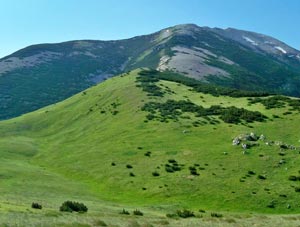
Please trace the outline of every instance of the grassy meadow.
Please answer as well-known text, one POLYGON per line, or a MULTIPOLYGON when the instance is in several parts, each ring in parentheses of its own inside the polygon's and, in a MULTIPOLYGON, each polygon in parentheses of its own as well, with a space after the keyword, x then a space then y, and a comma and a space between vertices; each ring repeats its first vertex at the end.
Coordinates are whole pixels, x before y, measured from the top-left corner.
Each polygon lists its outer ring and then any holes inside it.
POLYGON ((0 226, 144 226, 254 226, 293 226, 300 221, 300 192, 296 192, 300 185, 300 148, 300 116, 298 111, 291 111, 288 104, 280 108, 267 109, 260 103, 250 104, 247 97, 237 98, 199 93, 187 86, 170 81, 161 80, 155 84, 165 93, 162 97, 149 96, 137 84, 138 69, 127 74, 115 77, 76 95, 64 101, 12 119, 0 122, 0 226), (147 112, 141 109, 148 102, 164 103, 168 100, 187 100, 197 105, 206 108, 216 105, 227 107, 233 106, 253 111, 258 111, 267 117, 266 121, 260 122, 232 124, 223 122, 218 116, 198 117, 192 113, 183 112, 178 121, 170 119, 164 123, 157 119, 147 120, 147 112), (258 140, 254 146, 245 150, 240 146, 233 146, 232 141, 236 136, 252 133, 265 136, 265 141, 258 140), (81 201, 90 209, 86 214, 64 213, 58 211, 60 205, 67 200, 81 201), (165 217, 183 209, 192 210, 196 217, 187 219, 165 217), (31 202, 37 202, 43 205, 43 210, 31 209, 31 202), (145 216, 136 216, 131 213, 136 209, 141 210, 145 216), (296 149, 288 149, 277 144, 291 144, 296 149), (130 211, 131 215, 120 215, 123 208, 130 211), (177 165, 180 170, 168 172, 167 167, 172 168, 177 165), (223 215, 219 218, 210 216, 214 211, 223 215), (297 180, 289 180, 290 176, 295 176, 297 180), (191 174, 193 169, 198 174, 191 174))

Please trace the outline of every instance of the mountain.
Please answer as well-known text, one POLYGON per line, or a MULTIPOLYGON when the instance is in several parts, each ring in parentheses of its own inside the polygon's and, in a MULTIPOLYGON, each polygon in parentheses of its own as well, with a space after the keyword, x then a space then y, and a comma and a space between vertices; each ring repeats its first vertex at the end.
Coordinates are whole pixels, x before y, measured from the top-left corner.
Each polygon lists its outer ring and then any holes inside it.
MULTIPOLYGON (((0 226, 20 219, 25 226, 34 226, 32 222, 51 227, 51 220, 56 220, 55 224, 81 222, 91 227, 97 218, 114 217, 114 221, 122 216, 117 214, 124 208, 132 210, 137 208, 145 212, 145 217, 153 222, 157 216, 162 220, 167 213, 171 214, 185 208, 205 217, 194 220, 196 224, 184 225, 175 218, 173 226, 197 226, 206 218, 211 219, 210 214, 216 212, 226 215, 220 222, 226 221, 230 217, 230 212, 240 212, 242 216, 247 214, 247 221, 253 213, 292 214, 299 213, 299 167, 300 163, 299 154, 300 100, 283 96, 271 96, 257 97, 259 93, 244 93, 228 89, 221 90, 215 86, 203 84, 196 80, 186 78, 181 75, 147 70, 136 70, 105 81, 63 101, 13 119, 0 121, 0 177, 1 181, 0 196, 0 216, 9 211, 13 219, 0 218, 0 226), (57 209, 65 199, 84 202, 89 208, 89 215, 63 215, 57 209), (28 213, 30 204, 36 201, 43 205, 43 211, 28 213), (108 215, 102 215, 109 209, 108 215), (199 213, 199 209, 207 213, 199 213)), ((238 224, 241 220, 235 213, 232 217, 238 224)), ((294 221, 287 216, 281 223, 294 221)), ((266 222, 273 220, 274 214, 266 222)), ((123 223, 128 223, 128 219, 123 219, 123 223)), ((152 226, 161 226, 158 222, 152 226)))
POLYGON ((300 96, 299 88, 300 82, 300 52, 273 38, 261 34, 233 29, 225 29, 202 27, 190 24, 171 27, 149 35, 140 36, 125 40, 107 41, 84 40, 80 41, 73 41, 56 44, 43 44, 30 46, 14 53, 0 60, 0 119, 6 119, 23 114, 62 100, 93 85, 117 74, 141 67, 146 67, 164 71, 168 70, 181 73, 189 77, 206 82, 234 88, 248 90, 265 91, 295 96, 300 96))

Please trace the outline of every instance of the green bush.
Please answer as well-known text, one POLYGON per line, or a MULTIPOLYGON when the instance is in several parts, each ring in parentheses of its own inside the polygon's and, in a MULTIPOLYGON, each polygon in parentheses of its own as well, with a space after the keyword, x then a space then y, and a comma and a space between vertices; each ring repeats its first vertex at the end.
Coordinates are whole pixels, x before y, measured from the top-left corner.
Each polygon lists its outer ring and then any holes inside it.
POLYGON ((195 217, 194 213, 192 211, 185 209, 183 210, 179 210, 176 212, 179 217, 184 218, 195 217))
POLYGON ((126 210, 123 208, 123 210, 119 213, 125 215, 130 215, 130 212, 126 210))
POLYGON ((172 166, 165 166, 165 168, 166 172, 173 173, 174 171, 172 166))
POLYGON ((291 177, 290 175, 288 179, 291 181, 297 181, 298 179, 298 177, 293 175, 291 175, 291 177))
POLYGON ((258 179, 265 180, 267 179, 266 176, 262 175, 258 175, 258 179))
POLYGON ((256 173, 254 171, 250 170, 248 172, 249 175, 255 175, 256 173))
POLYGON ((161 175, 156 171, 153 171, 155 172, 152 172, 152 174, 155 178, 156 177, 161 175))
POLYGON ((211 212, 211 217, 213 217, 220 218, 224 216, 222 214, 213 212, 212 214, 211 212))
POLYGON ((88 211, 88 208, 82 203, 71 201, 66 201, 60 206, 59 210, 63 212, 81 212, 83 213, 88 211))
POLYGON ((137 209, 133 211, 133 214, 139 216, 143 216, 143 212, 141 212, 141 211, 137 209))
POLYGON ((33 209, 42 209, 42 205, 38 203, 33 202, 31 206, 33 209))

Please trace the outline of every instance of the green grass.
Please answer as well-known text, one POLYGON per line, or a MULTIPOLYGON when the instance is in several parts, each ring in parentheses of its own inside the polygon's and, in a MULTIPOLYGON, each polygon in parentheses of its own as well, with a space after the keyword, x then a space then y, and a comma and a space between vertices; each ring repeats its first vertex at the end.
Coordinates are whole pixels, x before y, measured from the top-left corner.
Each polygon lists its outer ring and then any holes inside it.
POLYGON ((294 187, 300 186, 300 181, 288 181, 289 175, 299 175, 300 165, 299 150, 285 150, 285 156, 280 156, 280 146, 267 146, 262 142, 248 150, 248 154, 243 154, 243 148, 232 145, 232 139, 240 134, 254 132, 259 135, 264 134, 268 140, 279 141, 299 147, 299 139, 300 114, 294 110, 291 115, 284 115, 288 107, 271 109, 267 109, 260 103, 249 105, 247 98, 217 97, 196 92, 186 86, 168 81, 160 81, 156 83, 164 90, 168 88, 176 93, 165 93, 163 97, 150 97, 137 86, 136 79, 138 69, 127 75, 116 77, 76 95, 64 101, 16 118, 0 122, 0 225, 8 223, 8 226, 37 225, 53 222, 51 226, 63 224, 75 226, 94 225, 94 221, 99 219, 113 226, 129 226, 131 222, 137 221, 141 227, 150 223, 154 226, 162 226, 158 222, 167 220, 170 226, 192 226, 204 220, 198 218, 180 221, 166 219, 165 214, 188 208, 196 213, 200 209, 206 210, 204 226, 213 226, 217 220, 209 216, 210 212, 221 212, 225 216, 220 220, 225 226, 234 219, 236 225, 260 221, 261 215, 256 215, 264 213, 268 220, 264 223, 291 223, 299 221, 299 217, 289 216, 274 216, 274 214, 295 214, 300 212, 300 193, 295 192, 294 187), (150 101, 164 102, 169 99, 178 100, 187 100, 207 108, 212 105, 233 106, 263 113, 269 118, 266 122, 259 122, 248 124, 228 124, 214 117, 221 122, 213 125, 207 120, 187 113, 177 122, 145 121, 147 113, 141 110, 142 105, 150 101), (58 212, 59 206, 66 200, 82 201, 89 209, 88 214, 63 214, 58 212), (182 170, 169 173, 165 171, 165 166, 171 158, 183 165, 182 170), (137 208, 144 213, 144 217, 124 217, 118 213, 124 208, 132 211, 137 208), (43 208, 40 212, 30 208, 32 202, 42 203, 43 208), (192 176, 188 167, 199 164, 197 171, 200 175, 192 176), (233 215, 247 216, 250 212, 254 213, 247 218, 239 219, 233 215), (206 122, 196 127, 192 125, 194 121, 206 122), (267 176, 267 180, 261 180, 256 177, 261 174, 267 176), (274 200, 276 201, 274 209, 266 207, 274 200), (246 176, 249 170, 255 171, 256 175, 246 176), (286 163, 278 167, 278 162, 284 158, 286 163), (129 169, 125 166, 130 164, 133 168, 129 169), (274 113, 281 118, 273 118, 274 113), (144 155, 150 151, 150 157, 144 155), (156 171, 160 176, 152 175, 156 171), (129 175, 134 172, 134 177, 129 175))

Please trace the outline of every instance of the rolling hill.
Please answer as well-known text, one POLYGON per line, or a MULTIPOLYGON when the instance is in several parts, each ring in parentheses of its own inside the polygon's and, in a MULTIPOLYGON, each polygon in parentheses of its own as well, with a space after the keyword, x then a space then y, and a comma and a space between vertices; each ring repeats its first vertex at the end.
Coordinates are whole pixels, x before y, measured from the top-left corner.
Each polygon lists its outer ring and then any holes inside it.
POLYGON ((202 81, 238 89, 261 91, 265 91, 299 97, 300 73, 300 52, 273 38, 265 35, 230 28, 224 29, 201 27, 191 24, 186 24, 167 28, 155 33, 124 40, 106 41, 89 40, 73 41, 55 44, 42 44, 30 46, 16 52, 0 60, 0 119, 6 119, 20 115, 63 100, 91 86, 117 74, 141 67, 146 67, 166 71, 174 71, 202 81))
POLYGON ((126 224, 130 219, 123 220, 118 213, 122 208, 130 209, 139 208, 146 212, 145 217, 152 226, 162 226, 158 222, 167 221, 172 226, 192 226, 209 219, 210 212, 220 212, 233 219, 222 219, 224 226, 242 222, 234 214, 248 215, 252 213, 289 215, 285 219, 280 216, 271 216, 265 223, 267 227, 277 217, 282 225, 297 222, 298 218, 290 215, 299 213, 300 208, 299 141, 300 103, 299 99, 282 96, 268 96, 264 93, 240 91, 201 83, 175 73, 140 69, 115 77, 81 92, 63 101, 13 119, 0 122, 0 152, 1 158, 0 177, 1 181, 0 196, 0 224, 19 225, 62 225, 74 222, 87 224, 77 226, 90 226, 100 216, 112 224, 114 219, 126 224), (89 206, 89 214, 79 216, 75 214, 65 215, 57 211, 61 203, 66 200, 77 200, 82 201, 89 206), (193 225, 189 222, 166 219, 166 213, 171 214, 183 208, 194 211, 200 219, 192 219, 193 225), (39 212, 28 210, 34 200, 44 205, 43 211, 39 212), (9 219, 7 215, 11 215, 15 218, 9 219))

